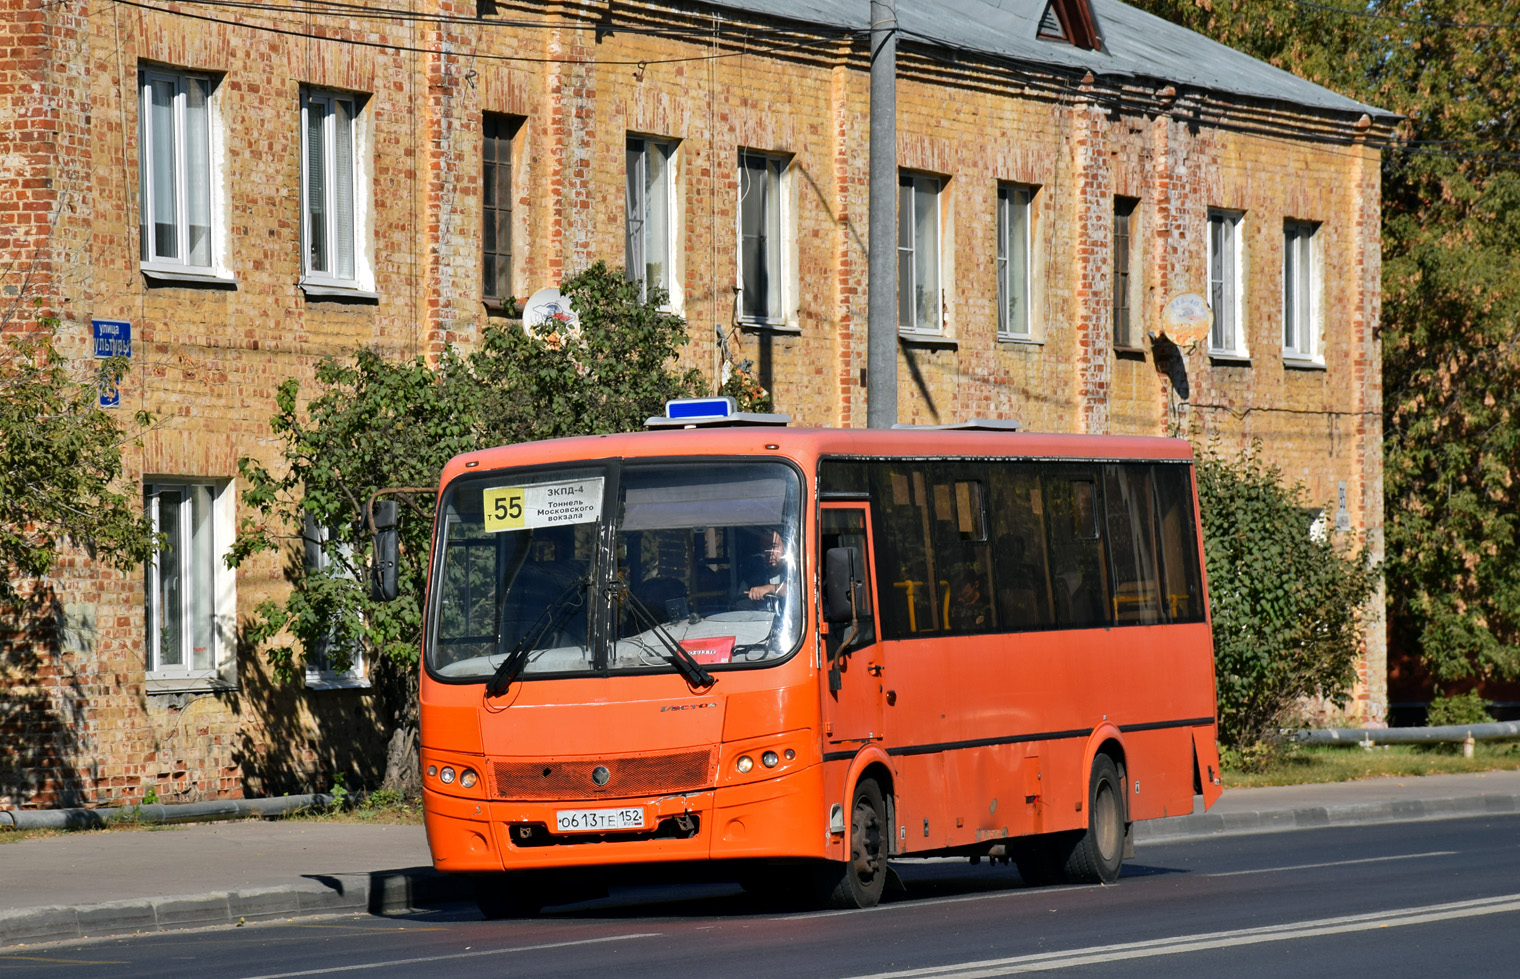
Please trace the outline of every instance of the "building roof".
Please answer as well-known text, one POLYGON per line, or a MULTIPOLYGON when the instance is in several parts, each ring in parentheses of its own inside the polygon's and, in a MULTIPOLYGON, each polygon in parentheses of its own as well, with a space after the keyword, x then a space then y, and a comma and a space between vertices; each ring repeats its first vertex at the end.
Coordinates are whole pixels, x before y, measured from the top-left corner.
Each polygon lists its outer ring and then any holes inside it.
MULTIPOLYGON (((897 0, 898 24, 905 38, 1030 64, 1074 71, 1091 71, 1095 77, 1140 78, 1248 98, 1283 102, 1302 108, 1336 114, 1366 114, 1386 123, 1398 118, 1391 113, 1341 95, 1160 18, 1113 0, 1090 0, 1090 10, 1103 46, 1094 50, 1039 37, 1041 22, 1052 5, 1048 0, 897 0)), ((824 26, 868 30, 870 0, 708 0, 714 5, 824 26)))

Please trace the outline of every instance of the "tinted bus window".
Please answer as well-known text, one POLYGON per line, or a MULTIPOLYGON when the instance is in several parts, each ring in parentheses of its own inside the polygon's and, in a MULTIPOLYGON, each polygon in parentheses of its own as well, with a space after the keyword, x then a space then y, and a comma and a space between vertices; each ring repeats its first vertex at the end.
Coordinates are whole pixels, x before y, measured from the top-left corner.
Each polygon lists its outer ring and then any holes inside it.
POLYGON ((1154 509, 1150 464, 1123 464, 1104 466, 1104 492, 1108 549, 1112 564, 1114 622, 1118 624, 1156 624, 1163 621, 1163 616, 1155 546, 1154 509))
POLYGON ((1074 628, 1104 626, 1110 622, 1107 571, 1099 525, 1097 472, 1093 470, 1082 471, 1070 466, 1051 466, 1043 481, 1046 509, 1046 526, 1053 602, 1057 627, 1074 628))
POLYGON ((1162 570, 1163 598, 1168 616, 1175 622, 1197 622, 1205 619, 1202 583, 1199 565, 1190 467, 1182 465, 1155 465, 1154 472, 1162 570))
POLYGON ((884 638, 898 638, 940 631, 940 570, 928 545, 931 534, 930 484, 924 471, 912 463, 873 465, 873 508, 878 526, 878 588, 881 593, 881 631, 884 638))
POLYGON ((942 627, 946 632, 973 633, 996 631, 998 623, 984 490, 983 467, 954 464, 930 464, 923 466, 932 486, 933 534, 930 543, 933 565, 938 569, 939 615, 942 627))
POLYGON ((992 464, 988 470, 988 491, 995 559, 996 597, 999 619, 1006 630, 1048 629, 1054 622, 1048 573, 1041 486, 1037 467, 1032 464, 992 464))

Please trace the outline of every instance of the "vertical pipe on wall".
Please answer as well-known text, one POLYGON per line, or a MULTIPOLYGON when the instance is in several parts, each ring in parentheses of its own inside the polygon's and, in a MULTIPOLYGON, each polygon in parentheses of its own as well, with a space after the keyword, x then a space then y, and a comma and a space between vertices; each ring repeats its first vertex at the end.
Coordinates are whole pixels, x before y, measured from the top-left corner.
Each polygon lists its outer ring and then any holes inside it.
POLYGON ((867 380, 867 425, 871 428, 890 428, 897 420, 896 207, 897 187, 895 81, 897 35, 896 0, 870 0, 870 83, 868 307, 867 380))

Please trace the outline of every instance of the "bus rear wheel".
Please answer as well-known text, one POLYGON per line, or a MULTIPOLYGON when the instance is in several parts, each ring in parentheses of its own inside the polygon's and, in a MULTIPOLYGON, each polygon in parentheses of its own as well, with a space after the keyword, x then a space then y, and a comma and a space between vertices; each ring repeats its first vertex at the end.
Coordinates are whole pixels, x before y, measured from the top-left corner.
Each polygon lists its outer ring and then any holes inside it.
POLYGON ((1072 883, 1113 883, 1118 879, 1123 859, 1127 823, 1122 771, 1108 754, 1099 754, 1094 758, 1090 779, 1088 798, 1088 827, 1080 836, 1065 862, 1065 878, 1072 883))
POLYGON ((857 783, 852 803, 851 811, 849 860, 843 863, 828 863, 819 874, 819 889, 826 905, 835 908, 869 908, 879 903, 889 876, 888 859, 888 845, 889 835, 884 797, 876 781, 866 778, 857 783))

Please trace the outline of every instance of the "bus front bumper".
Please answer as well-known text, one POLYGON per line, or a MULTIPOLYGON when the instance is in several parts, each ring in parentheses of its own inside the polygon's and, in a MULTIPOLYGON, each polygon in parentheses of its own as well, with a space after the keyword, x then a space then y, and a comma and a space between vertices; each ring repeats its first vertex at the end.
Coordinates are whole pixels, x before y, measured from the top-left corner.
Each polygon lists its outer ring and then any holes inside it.
POLYGON ((771 779, 679 795, 616 800, 541 802, 463 799, 424 789, 425 824, 435 867, 442 871, 468 873, 537 868, 731 859, 823 857, 828 840, 821 782, 817 768, 808 768, 771 779), (631 830, 561 830, 561 817, 583 812, 614 813, 628 809, 642 809, 644 827, 631 830))

